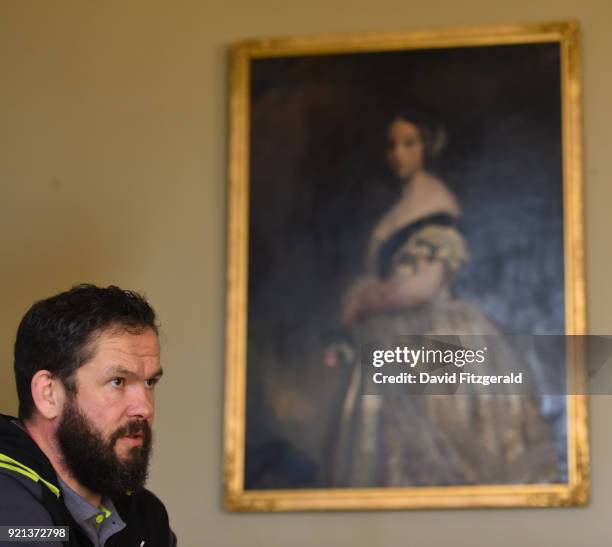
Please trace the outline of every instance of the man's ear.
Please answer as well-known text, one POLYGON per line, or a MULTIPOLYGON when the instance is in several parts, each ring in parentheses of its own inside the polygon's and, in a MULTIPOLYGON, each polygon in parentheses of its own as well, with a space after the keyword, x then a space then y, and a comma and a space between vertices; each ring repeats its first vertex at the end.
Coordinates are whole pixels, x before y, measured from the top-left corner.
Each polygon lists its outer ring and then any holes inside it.
POLYGON ((58 417, 62 411, 66 394, 64 387, 60 379, 46 370, 40 370, 32 377, 31 388, 33 401, 39 413, 46 419, 51 420, 58 417))

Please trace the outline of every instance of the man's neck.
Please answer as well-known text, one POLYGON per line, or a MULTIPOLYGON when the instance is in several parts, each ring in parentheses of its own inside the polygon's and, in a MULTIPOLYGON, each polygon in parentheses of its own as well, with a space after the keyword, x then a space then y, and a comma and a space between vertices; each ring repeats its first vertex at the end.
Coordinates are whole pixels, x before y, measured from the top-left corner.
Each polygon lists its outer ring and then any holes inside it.
POLYGON ((54 465, 56 472, 62 480, 65 483, 74 491, 94 506, 94 507, 99 508, 102 500, 102 495, 93 492, 84 486, 78 481, 68 472, 64 469, 59 469, 54 465))
POLYGON ((49 427, 28 421, 21 424, 23 428, 29 435, 48 459, 59 477, 74 491, 94 506, 99 507, 102 499, 102 495, 91 491, 74 478, 63 462, 61 455, 49 427))

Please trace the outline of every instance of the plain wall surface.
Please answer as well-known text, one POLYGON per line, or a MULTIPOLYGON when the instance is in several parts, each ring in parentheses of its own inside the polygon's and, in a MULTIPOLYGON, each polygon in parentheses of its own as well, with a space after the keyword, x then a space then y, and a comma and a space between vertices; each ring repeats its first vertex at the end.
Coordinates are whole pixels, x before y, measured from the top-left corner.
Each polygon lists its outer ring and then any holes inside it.
POLYGON ((306 34, 396 30, 430 27, 576 19, 581 25, 582 35, 588 309, 589 333, 612 334, 612 290, 608 282, 612 261, 609 253, 612 139, 611 3, 600 1, 450 1, 409 2, 405 0, 280 2, 271 0, 181 1, 0 0, 0 312, 0 412, 16 413, 12 366, 12 344, 19 319, 33 302, 82 281, 118 285, 146 292, 162 321, 163 364, 166 374, 157 394, 156 445, 149 486, 165 501, 181 546, 311 546, 354 547, 404 545, 422 546, 608 546, 612 536, 612 432, 608 426, 612 408, 611 397, 594 397, 591 402, 592 496, 587 508, 300 514, 228 514, 221 509, 223 364, 226 219, 227 45, 238 39, 306 34))

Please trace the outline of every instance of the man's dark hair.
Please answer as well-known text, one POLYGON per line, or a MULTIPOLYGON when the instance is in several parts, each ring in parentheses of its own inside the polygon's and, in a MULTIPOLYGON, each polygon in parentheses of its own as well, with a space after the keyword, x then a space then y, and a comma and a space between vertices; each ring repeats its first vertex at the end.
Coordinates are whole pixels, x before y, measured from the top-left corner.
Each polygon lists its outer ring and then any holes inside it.
POLYGON ((128 332, 136 334, 150 328, 158 335, 155 312, 145 299, 138 293, 121 289, 116 286, 102 288, 89 284, 82 284, 55 296, 36 302, 24 316, 18 328, 14 351, 14 367, 19 405, 19 417, 23 420, 30 418, 34 408, 31 387, 32 377, 40 370, 47 370, 62 381, 68 392, 76 394, 75 371, 93 357, 97 336, 108 329, 128 332))

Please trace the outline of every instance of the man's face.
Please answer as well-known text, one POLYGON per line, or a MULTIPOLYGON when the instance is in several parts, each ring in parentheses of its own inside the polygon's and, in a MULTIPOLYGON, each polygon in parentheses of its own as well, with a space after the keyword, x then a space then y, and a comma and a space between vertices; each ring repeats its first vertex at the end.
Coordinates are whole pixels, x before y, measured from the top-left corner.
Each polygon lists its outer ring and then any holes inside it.
POLYGON ((76 371, 76 395, 68 395, 57 431, 57 440, 67 468, 80 483, 97 493, 112 495, 125 490, 132 490, 142 486, 146 478, 151 442, 151 428, 154 406, 154 388, 161 375, 159 342, 156 335, 150 328, 138 334, 132 334, 123 330, 102 332, 94 343, 94 357, 76 371))

